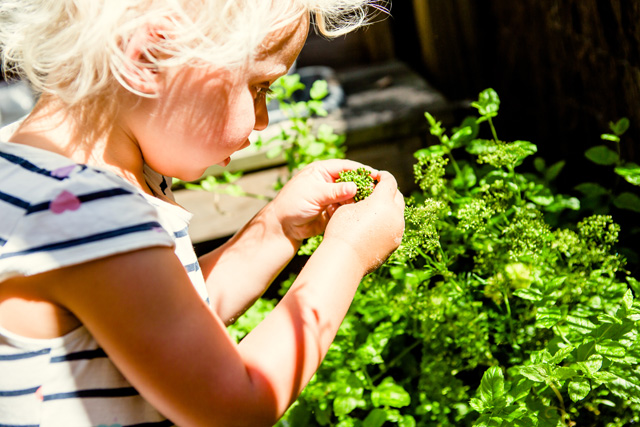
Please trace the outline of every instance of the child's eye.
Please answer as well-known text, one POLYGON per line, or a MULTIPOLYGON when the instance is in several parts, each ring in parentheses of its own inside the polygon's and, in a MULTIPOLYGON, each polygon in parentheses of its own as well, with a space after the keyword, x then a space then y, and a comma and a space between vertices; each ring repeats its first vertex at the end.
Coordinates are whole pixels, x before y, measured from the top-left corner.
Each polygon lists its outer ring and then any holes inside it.
POLYGON ((273 90, 268 86, 260 86, 256 88, 256 91, 255 100, 258 101, 262 99, 270 96, 273 94, 273 90))

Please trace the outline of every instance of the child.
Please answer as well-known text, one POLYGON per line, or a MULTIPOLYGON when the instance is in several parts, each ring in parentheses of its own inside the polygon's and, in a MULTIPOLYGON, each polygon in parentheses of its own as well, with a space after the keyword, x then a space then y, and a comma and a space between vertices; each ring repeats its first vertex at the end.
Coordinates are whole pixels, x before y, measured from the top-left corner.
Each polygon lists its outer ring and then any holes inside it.
POLYGON ((27 78, 41 94, 32 114, 0 136, 0 426, 265 426, 274 424, 298 395, 318 367, 336 333, 362 276, 379 266, 400 242, 403 230, 403 197, 389 172, 371 171, 379 182, 373 194, 362 202, 350 203, 356 192, 354 183, 334 183, 340 171, 360 167, 359 163, 341 160, 314 163, 295 176, 268 205, 222 247, 196 260, 187 232, 189 214, 173 202, 165 176, 194 180, 211 164, 227 165, 230 154, 248 146, 249 132, 267 127, 265 96, 274 80, 288 71, 305 42, 311 15, 322 32, 339 35, 363 23, 367 0, 20 0, 0 2, 0 42, 5 66, 27 78), (224 328, 256 300, 296 252, 303 239, 324 232, 324 240, 273 312, 238 345, 231 339, 224 328))

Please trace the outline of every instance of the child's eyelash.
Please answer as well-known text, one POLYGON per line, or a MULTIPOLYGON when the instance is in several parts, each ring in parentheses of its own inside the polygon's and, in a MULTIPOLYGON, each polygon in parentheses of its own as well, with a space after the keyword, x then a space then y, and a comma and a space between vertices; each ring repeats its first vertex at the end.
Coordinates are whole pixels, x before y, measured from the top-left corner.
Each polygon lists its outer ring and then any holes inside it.
POLYGON ((273 94, 275 92, 269 87, 258 87, 257 90, 257 94, 261 96, 269 96, 273 94))

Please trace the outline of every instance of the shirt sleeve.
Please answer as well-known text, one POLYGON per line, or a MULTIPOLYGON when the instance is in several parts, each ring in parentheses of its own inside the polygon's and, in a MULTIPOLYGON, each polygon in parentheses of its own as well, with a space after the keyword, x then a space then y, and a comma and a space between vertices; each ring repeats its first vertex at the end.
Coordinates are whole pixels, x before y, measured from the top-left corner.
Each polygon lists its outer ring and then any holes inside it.
MULTIPOLYGON (((9 277, 32 275, 59 268, 78 264, 125 252, 156 246, 174 247, 174 241, 170 234, 162 228, 156 210, 137 189, 120 178, 110 173, 77 165, 64 179, 43 181, 37 188, 37 197, 31 196, 28 202, 13 203, 13 222, 11 232, 0 247, 0 281, 9 277)), ((16 188, 15 200, 22 201, 26 196, 16 188)))

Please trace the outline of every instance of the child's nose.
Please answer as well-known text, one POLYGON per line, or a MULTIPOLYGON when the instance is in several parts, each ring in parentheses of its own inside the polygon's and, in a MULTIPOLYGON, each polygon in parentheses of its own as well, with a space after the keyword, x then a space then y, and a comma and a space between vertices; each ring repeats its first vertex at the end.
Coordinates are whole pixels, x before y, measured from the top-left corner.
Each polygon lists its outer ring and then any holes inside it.
POLYGON ((255 121, 254 130, 261 131, 265 129, 269 123, 269 116, 267 107, 264 101, 258 104, 255 108, 255 121))

